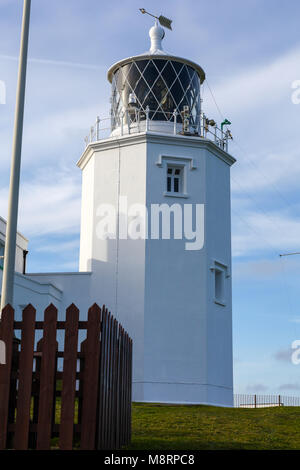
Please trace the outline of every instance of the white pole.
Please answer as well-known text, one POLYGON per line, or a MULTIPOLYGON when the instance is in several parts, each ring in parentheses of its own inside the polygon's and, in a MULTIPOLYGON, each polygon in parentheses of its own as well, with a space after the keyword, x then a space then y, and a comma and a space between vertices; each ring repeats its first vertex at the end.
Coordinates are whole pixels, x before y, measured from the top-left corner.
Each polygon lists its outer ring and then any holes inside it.
POLYGON ((17 90, 15 116, 13 144, 11 168, 9 193, 8 216, 6 232, 6 238, 4 258, 3 275, 1 302, 1 311, 8 304, 13 305, 13 296, 15 263, 17 227, 18 211, 21 156, 24 110, 27 61, 30 12, 31 0, 24 0, 21 40, 17 90))

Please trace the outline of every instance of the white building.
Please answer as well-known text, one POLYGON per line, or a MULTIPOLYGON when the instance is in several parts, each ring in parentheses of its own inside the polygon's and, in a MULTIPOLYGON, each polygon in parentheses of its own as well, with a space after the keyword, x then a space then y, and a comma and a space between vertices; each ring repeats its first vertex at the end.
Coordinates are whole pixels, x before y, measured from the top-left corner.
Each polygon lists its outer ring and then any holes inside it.
MULTIPOLYGON (((106 304, 132 337, 134 346, 133 397, 134 401, 185 403, 203 403, 231 406, 233 401, 232 366, 231 259, 230 200, 230 166, 236 161, 228 152, 228 131, 224 133, 205 117, 201 108, 201 85, 206 78, 202 67, 188 60, 163 52, 162 41, 165 31, 156 23, 150 30, 151 44, 150 52, 119 61, 108 70, 108 78, 112 85, 112 110, 109 132, 104 138, 99 120, 78 163, 82 173, 82 201, 80 255, 80 271, 76 273, 21 274, 21 256, 17 256, 14 305, 19 310, 30 301, 40 311, 52 301, 62 313, 70 303, 74 302, 84 315, 92 303, 106 304), (154 234, 155 219, 152 212, 164 208, 172 212, 170 237, 166 237, 167 225, 164 240, 161 232, 154 234), (180 237, 183 216, 184 231, 189 208, 198 214, 201 230, 193 241, 186 232, 180 237), (108 226, 109 238, 102 238, 108 208, 115 209, 117 220, 115 237, 113 227, 108 226), (123 234, 126 223, 147 234, 137 239, 127 237, 123 234), (153 216, 146 227, 142 215, 143 209, 153 216)), ((20 234, 17 241, 23 251, 27 249, 27 242, 20 234)))

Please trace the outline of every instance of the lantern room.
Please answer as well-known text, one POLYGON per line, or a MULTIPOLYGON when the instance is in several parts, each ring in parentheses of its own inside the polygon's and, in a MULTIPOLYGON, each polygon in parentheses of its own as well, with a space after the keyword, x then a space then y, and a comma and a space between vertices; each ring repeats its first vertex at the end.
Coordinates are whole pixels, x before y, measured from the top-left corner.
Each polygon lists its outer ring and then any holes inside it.
POLYGON ((111 67, 108 72, 108 79, 112 85, 111 110, 111 129, 113 135, 117 135, 121 126, 137 123, 141 127, 149 119, 152 123, 152 129, 161 131, 165 128, 174 125, 174 117, 181 128, 186 113, 189 117, 189 131, 194 134, 198 133, 200 125, 201 107, 201 85, 205 79, 205 74, 200 66, 189 60, 171 55, 163 50, 162 43, 165 33, 164 29, 156 21, 154 26, 150 29, 149 34, 151 41, 151 46, 149 52, 122 60, 111 67))

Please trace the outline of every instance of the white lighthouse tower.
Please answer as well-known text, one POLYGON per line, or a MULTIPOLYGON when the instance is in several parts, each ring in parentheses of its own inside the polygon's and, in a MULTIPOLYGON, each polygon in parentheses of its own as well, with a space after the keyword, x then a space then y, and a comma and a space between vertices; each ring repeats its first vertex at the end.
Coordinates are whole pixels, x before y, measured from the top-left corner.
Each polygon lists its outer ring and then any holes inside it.
POLYGON ((201 85, 205 79, 205 74, 201 67, 192 61, 164 52, 162 42, 165 32, 157 21, 150 31, 151 46, 148 52, 122 60, 108 70, 108 80, 112 83, 111 115, 108 125, 98 120, 78 164, 82 171, 82 212, 80 254, 80 271, 92 271, 88 294, 93 301, 105 303, 130 334, 134 343, 133 396, 134 401, 180 403, 201 403, 231 406, 233 399, 232 366, 231 247, 230 196, 230 166, 236 161, 228 152, 229 131, 219 130, 213 120, 207 119, 202 110, 201 85), (132 224, 139 225, 140 236, 126 236, 123 230, 132 224), (113 207, 117 222, 115 231, 108 215, 113 207), (192 214, 196 225, 187 229, 188 217, 192 214), (107 236, 103 237, 101 231, 107 222, 107 236), (145 224, 140 216, 145 207, 145 224))

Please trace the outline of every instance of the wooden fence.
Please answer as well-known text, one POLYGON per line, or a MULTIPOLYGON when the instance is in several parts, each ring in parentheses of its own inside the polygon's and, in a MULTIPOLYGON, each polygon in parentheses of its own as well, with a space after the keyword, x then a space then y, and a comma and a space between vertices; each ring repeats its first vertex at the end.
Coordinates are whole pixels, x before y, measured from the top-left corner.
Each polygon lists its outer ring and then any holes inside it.
POLYGON ((57 321, 57 308, 51 304, 44 312, 44 321, 36 321, 36 312, 33 306, 29 305, 23 310, 22 322, 14 321, 14 310, 9 305, 3 310, 0 325, 0 339, 6 346, 6 364, 0 366, 0 450, 9 448, 21 450, 30 449, 48 450, 52 447, 68 450, 75 448, 86 449, 117 449, 129 443, 131 438, 131 385, 132 363, 132 341, 122 327, 104 306, 101 308, 95 304, 88 310, 88 321, 79 321, 79 309, 73 304, 66 310, 66 321, 57 321), (63 351, 58 350, 57 330, 64 330, 63 351), (85 333, 78 330, 86 330, 86 339, 80 342, 81 335, 85 333), (42 337, 38 340, 36 330, 43 330, 42 337), (17 339, 14 333, 21 329, 21 339, 17 339), (59 371, 59 361, 64 363, 59 371))

